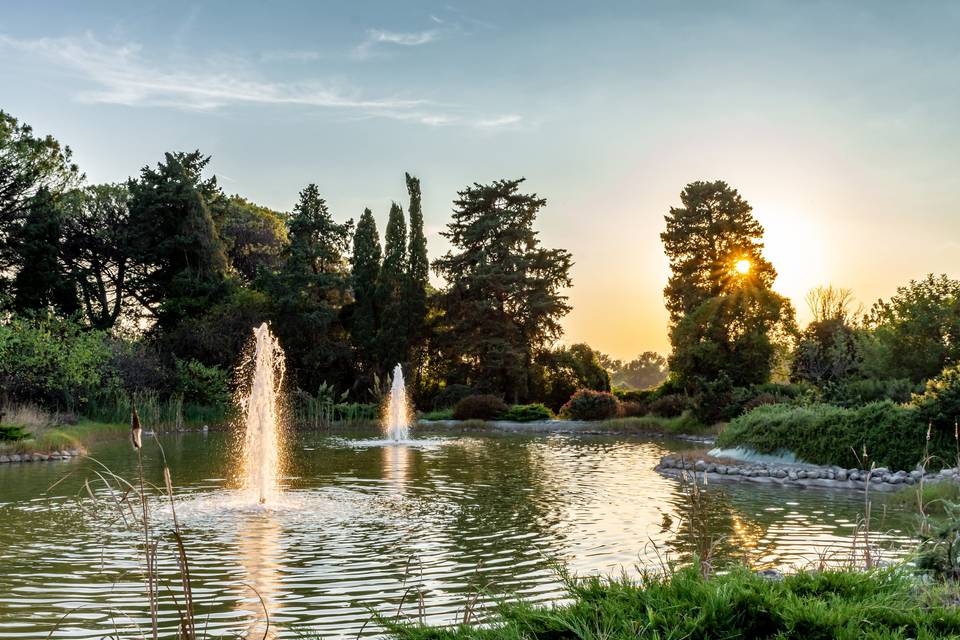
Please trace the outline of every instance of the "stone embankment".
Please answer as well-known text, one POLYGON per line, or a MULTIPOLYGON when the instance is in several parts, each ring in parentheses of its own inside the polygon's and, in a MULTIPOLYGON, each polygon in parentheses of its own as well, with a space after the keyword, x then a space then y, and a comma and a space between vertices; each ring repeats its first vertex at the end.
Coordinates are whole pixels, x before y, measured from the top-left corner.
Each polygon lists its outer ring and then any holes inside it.
POLYGON ((65 450, 43 453, 36 452, 32 453, 12 454, 8 454, 0 455, 0 464, 5 463, 36 462, 42 462, 68 460, 80 456, 84 453, 82 449, 65 449, 65 450))
POLYGON ((848 469, 836 466, 825 466, 761 462, 719 462, 700 459, 693 459, 665 455, 655 469, 662 474, 677 477, 685 473, 695 472, 698 477, 705 477, 708 482, 742 481, 773 485, 846 489, 864 489, 869 478, 870 490, 895 490, 921 482, 935 482, 947 480, 960 481, 960 468, 945 469, 936 473, 924 472, 920 469, 895 471, 885 468, 876 468, 872 470, 848 469))

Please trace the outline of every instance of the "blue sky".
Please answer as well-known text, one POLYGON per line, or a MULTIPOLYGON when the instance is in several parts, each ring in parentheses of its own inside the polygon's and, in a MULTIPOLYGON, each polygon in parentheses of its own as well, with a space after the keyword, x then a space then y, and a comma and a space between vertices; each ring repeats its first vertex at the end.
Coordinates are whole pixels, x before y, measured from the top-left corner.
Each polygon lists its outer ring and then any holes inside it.
POLYGON ((575 308, 565 323, 568 342, 583 340, 623 358, 649 348, 666 350, 666 316, 661 303, 667 268, 658 236, 666 213, 686 181, 723 178, 742 191, 767 229, 768 255, 780 272, 776 288, 793 299, 804 320, 803 295, 811 287, 828 282, 852 288, 865 304, 928 272, 960 272, 960 5, 955 2, 766 2, 455 3, 7 2, 0 20, 0 107, 71 146, 91 182, 122 180, 169 150, 203 150, 226 190, 286 211, 306 183, 317 182, 339 218, 355 217, 368 205, 383 225, 391 199, 404 200, 403 171, 422 177, 431 255, 446 250, 439 236, 457 189, 473 182, 526 175, 529 189, 549 199, 539 224, 545 244, 570 248, 576 260, 571 300, 575 308))

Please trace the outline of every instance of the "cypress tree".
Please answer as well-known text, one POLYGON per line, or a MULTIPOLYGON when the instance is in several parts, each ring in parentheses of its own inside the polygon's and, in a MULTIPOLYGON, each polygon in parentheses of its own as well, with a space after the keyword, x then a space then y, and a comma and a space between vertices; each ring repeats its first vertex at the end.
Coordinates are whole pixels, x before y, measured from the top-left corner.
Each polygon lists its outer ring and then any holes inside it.
POLYGON ((384 255, 380 277, 378 299, 382 314, 380 337, 381 364, 386 371, 398 363, 407 362, 408 352, 407 328, 404 313, 403 296, 405 292, 405 280, 407 268, 406 237, 406 225, 402 209, 397 203, 392 203, 385 234, 384 255))
POLYGON ((421 204, 421 193, 420 180, 406 172, 405 176, 409 199, 408 213, 410 220, 408 248, 408 265, 406 277, 406 291, 404 296, 405 314, 407 322, 407 336, 416 384, 419 384, 423 358, 422 353, 426 335, 427 291, 429 272, 429 265, 421 204))
POLYGON ((357 353, 357 360, 366 370, 377 365, 377 335, 379 328, 379 311, 377 301, 377 289, 380 276, 382 253, 376 224, 370 209, 365 209, 357 224, 353 239, 353 249, 351 259, 351 281, 354 300, 351 312, 351 325, 352 341, 357 353))

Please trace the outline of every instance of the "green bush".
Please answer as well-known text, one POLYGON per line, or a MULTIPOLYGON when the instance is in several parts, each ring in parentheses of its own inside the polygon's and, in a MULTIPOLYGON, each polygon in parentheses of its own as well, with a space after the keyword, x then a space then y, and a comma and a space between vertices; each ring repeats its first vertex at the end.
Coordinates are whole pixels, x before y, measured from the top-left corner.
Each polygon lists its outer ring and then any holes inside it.
POLYGON ((922 385, 916 384, 907 379, 866 379, 850 381, 842 384, 832 384, 824 387, 823 396, 826 402, 846 407, 853 407, 860 406, 873 402, 888 400, 898 403, 904 403, 909 402, 913 394, 920 393, 923 389, 922 385))
POLYGON ((216 366, 208 367, 196 360, 183 361, 178 359, 176 363, 177 379, 177 390, 182 396, 185 402, 217 407, 228 405, 231 401, 231 395, 229 377, 227 372, 216 366))
MULTIPOLYGON (((912 469, 923 460, 926 444, 927 426, 919 411, 886 401, 851 409, 822 404, 795 406, 781 404, 762 406, 733 420, 718 438, 717 444, 722 447, 746 447, 761 453, 791 452, 806 462, 858 468, 866 450, 866 462, 897 469, 912 469)), ((929 445, 929 453, 935 457, 930 466, 939 466, 954 460, 955 444, 951 434, 934 433, 929 445)))
POLYGON ((0 441, 5 441, 10 442, 22 440, 28 438, 30 435, 23 426, 14 424, 0 424, 0 441))
POLYGON ((612 393, 595 391, 587 389, 581 389, 574 394, 561 409, 560 414, 565 417, 578 420, 604 420, 616 417, 619 412, 619 401, 612 393))
POLYGON ((364 421, 375 421, 379 420, 380 414, 380 407, 376 404, 354 403, 339 403, 334 405, 332 413, 334 421, 341 422, 364 421))
POLYGON ((662 417, 675 417, 679 416, 686 411, 692 408, 690 399, 687 395, 671 393, 660 397, 650 403, 649 410, 651 414, 662 417))
POLYGON ((937 377, 927 381, 923 393, 913 396, 912 403, 926 420, 932 423, 942 431, 954 428, 960 418, 960 365, 944 369, 937 377))
POLYGON ((112 383, 106 367, 112 355, 103 331, 90 330, 73 320, 39 316, 35 318, 14 317, 0 325, 0 386, 9 401, 35 403, 47 406, 57 406, 73 410, 84 406, 92 395, 112 383))
POLYGON ((619 407, 619 417, 637 417, 645 415, 647 413, 646 408, 642 403, 630 400, 621 401, 619 407))
POLYGON ((508 421, 521 422, 528 422, 549 420, 553 418, 553 412, 543 404, 539 403, 534 404, 516 405, 511 406, 508 411, 503 414, 500 419, 508 421))
POLYGON ((508 411, 509 408, 502 399, 497 396, 491 395, 473 395, 462 399, 455 405, 453 414, 455 419, 460 420, 492 420, 496 419, 508 411))
POLYGON ((454 419, 454 412, 453 408, 446 408, 442 409, 437 409, 432 411, 421 413, 419 417, 420 419, 429 421, 434 420, 450 420, 454 419))

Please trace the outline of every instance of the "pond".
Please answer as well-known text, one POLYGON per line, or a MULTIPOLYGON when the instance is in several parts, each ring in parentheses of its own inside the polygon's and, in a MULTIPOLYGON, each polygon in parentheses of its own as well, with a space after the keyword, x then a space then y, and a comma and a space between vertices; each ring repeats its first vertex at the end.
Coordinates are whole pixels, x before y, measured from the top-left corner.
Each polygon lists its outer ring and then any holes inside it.
MULTIPOLYGON (((229 433, 211 432, 160 436, 176 487, 176 511, 184 530, 200 624, 212 637, 262 637, 268 611, 271 637, 350 637, 378 633, 370 612, 447 624, 506 597, 546 603, 564 596, 557 566, 581 575, 659 566, 666 558, 685 559, 708 543, 718 558, 745 559, 760 567, 785 568, 844 559, 855 551, 854 532, 864 505, 861 493, 732 484, 706 486, 694 528, 683 515, 690 504, 680 482, 653 471, 661 456, 693 446, 682 442, 624 437, 474 433, 433 434, 411 446, 383 446, 369 433, 300 433, 292 443, 283 503, 268 508, 238 504, 227 480, 236 466, 229 433)), ((140 637, 135 628, 149 623, 135 533, 89 509, 92 500, 78 501, 87 479, 101 501, 109 497, 96 485, 93 460, 0 466, 0 638, 44 638, 56 627, 53 638, 140 637)), ((914 541, 911 516, 885 507, 880 496, 873 506, 872 538, 883 547, 888 560, 914 541)), ((135 457, 126 441, 99 446, 90 454, 119 475, 134 478, 135 457)), ((159 569, 163 580, 176 585, 176 556, 167 536, 161 546, 159 569)), ((147 475, 162 485, 158 448, 151 438, 145 444, 147 475)), ((165 591, 160 618, 169 638, 176 635, 176 609, 165 591)), ((154 516, 158 529, 169 532, 170 508, 157 503, 154 516)))

